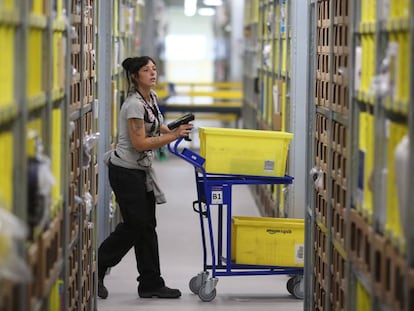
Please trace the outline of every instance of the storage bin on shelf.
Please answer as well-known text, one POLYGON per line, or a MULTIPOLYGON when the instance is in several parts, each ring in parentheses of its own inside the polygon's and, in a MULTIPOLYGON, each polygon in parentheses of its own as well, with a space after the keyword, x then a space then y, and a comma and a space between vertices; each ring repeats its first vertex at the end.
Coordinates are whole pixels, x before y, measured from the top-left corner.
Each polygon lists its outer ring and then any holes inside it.
POLYGON ((254 130, 244 129, 199 127, 200 149, 200 155, 206 159, 204 166, 206 172, 216 174, 232 174, 262 176, 285 176, 287 155, 290 141, 293 137, 292 133, 276 131, 254 130))
POLYGON ((300 267, 304 266, 304 219, 281 218, 238 216, 233 216, 232 221, 232 260, 238 264, 267 265, 275 266, 300 267))

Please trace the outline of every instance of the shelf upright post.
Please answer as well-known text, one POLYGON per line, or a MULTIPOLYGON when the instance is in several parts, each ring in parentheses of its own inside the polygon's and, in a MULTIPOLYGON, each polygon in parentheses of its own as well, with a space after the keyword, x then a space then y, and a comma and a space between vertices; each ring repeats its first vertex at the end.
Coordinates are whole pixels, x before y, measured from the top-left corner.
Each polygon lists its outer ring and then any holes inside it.
MULTIPOLYGON (((291 26, 292 31, 291 46, 291 72, 290 105, 290 131, 294 134, 295 138, 290 145, 290 152, 289 171, 292 176, 307 176, 308 169, 306 163, 303 159, 303 155, 310 156, 306 149, 306 143, 308 130, 307 126, 308 108, 308 98, 309 88, 308 81, 302 77, 308 77, 309 69, 309 56, 302 51, 308 51, 309 45, 309 15, 310 5, 304 5, 299 1, 293 1, 291 15, 292 19, 291 26)), ((306 178, 296 178, 294 184, 291 184, 289 196, 289 217, 294 218, 304 218, 305 214, 306 198, 306 186, 307 182, 306 178)))
MULTIPOLYGON (((348 101, 349 105, 348 124, 348 132, 346 145, 348 146, 347 151, 348 163, 350 163, 347 174, 347 189, 346 202, 347 202, 345 219, 346 221, 346 228, 345 249, 348 255, 350 254, 351 248, 351 208, 356 205, 356 195, 355 191, 356 187, 356 181, 353 177, 358 171, 358 141, 359 125, 357 121, 359 112, 358 106, 355 102, 355 79, 353 79, 354 72, 352 71, 355 67, 355 52, 358 42, 356 31, 359 20, 358 7, 356 0, 351 0, 349 3, 348 12, 352 12, 349 16, 349 41, 350 45, 349 64, 349 97, 348 101)), ((345 263, 345 270, 346 288, 347 296, 351 298, 345 300, 345 310, 356 310, 356 299, 352 298, 356 296, 356 284, 353 272, 351 258, 348 257, 345 263)))
MULTIPOLYGON (((309 71, 307 83, 307 107, 308 111, 307 116, 307 125, 306 148, 308 152, 306 159, 307 171, 314 165, 315 154, 314 141, 314 135, 315 131, 314 120, 316 112, 314 103, 315 91, 314 91, 316 67, 316 48, 317 0, 308 0, 309 11, 308 30, 309 41, 308 50, 308 56, 307 60, 309 64, 309 71)), ((305 174, 306 190, 305 221, 305 251, 304 274, 304 311, 312 311, 314 304, 313 296, 314 288, 312 279, 314 263, 313 248, 313 242, 315 238, 313 234, 313 229, 315 221, 314 212, 314 195, 315 193, 313 181, 309 174, 305 174)))
POLYGON ((98 241, 98 245, 102 242, 109 233, 109 209, 111 189, 109 185, 107 167, 103 162, 104 154, 110 149, 111 125, 111 101, 112 97, 111 92, 111 70, 112 48, 111 40, 112 38, 111 30, 113 9, 112 11, 112 1, 100 1, 98 11, 98 29, 99 37, 97 37, 97 55, 98 81, 97 85, 98 103, 97 102, 99 123, 98 127, 100 135, 99 137, 98 156, 97 156, 99 172, 98 187, 99 191, 98 208, 99 212, 97 221, 98 225, 97 231, 98 241))
MULTIPOLYGON (((414 22, 413 18, 410 18, 410 51, 409 55, 411 55, 410 64, 410 76, 409 80, 410 86, 408 119, 409 133, 409 172, 414 172, 414 108, 413 104, 414 96, 414 59, 412 55, 414 55, 414 22)), ((407 265, 411 271, 414 270, 414 228, 410 223, 414 218, 414 195, 412 191, 408 191, 407 204, 407 216, 405 220, 406 222, 407 234, 406 238, 407 252, 407 265)), ((410 292, 410 287, 406 284, 405 296, 407 299, 407 303, 406 310, 413 310, 414 306, 414 298, 410 292)), ((410 0, 410 12, 409 16, 414 16, 414 0, 410 0)), ((408 182, 410 186, 407 188, 411 188, 414 183, 414 175, 410 173, 408 182)), ((414 276, 410 273, 409 278, 414 276)), ((414 283, 414 280, 408 280, 414 283)))
MULTIPOLYGON (((69 184, 68 180, 70 175, 69 170, 69 156, 70 150, 69 146, 70 120, 69 111, 71 88, 71 61, 70 57, 65 57, 64 68, 65 75, 64 90, 65 95, 62 111, 62 135, 64 143, 62 145, 62 164, 63 162, 61 177, 63 182, 62 185, 62 196, 64 204, 63 207, 63 225, 62 242, 64 246, 69 245, 69 221, 70 217, 69 198, 69 184)), ((70 253, 67 247, 63 247, 63 258, 64 262, 62 270, 63 288, 62 298, 63 310, 67 310, 69 303, 69 290, 68 292, 69 284, 69 255, 70 253)), ((69 23, 70 17, 70 5, 71 0, 64 0, 65 9, 63 18, 66 20, 65 27, 65 32, 66 36, 65 41, 66 47, 65 54, 70 56, 71 50, 71 46, 70 27, 69 23)))
MULTIPOLYGON (((27 195, 23 195, 27 193, 27 165, 26 126, 28 118, 27 99, 27 65, 28 37, 28 29, 29 25, 28 21, 29 11, 29 7, 27 1, 23 0, 17 0, 15 4, 20 10, 19 23, 17 23, 14 43, 15 47, 14 66, 14 92, 19 116, 13 126, 13 149, 15 167, 13 184, 20 187, 13 186, 13 213, 25 223, 27 219, 27 195)), ((26 288, 23 284, 18 286, 18 293, 19 299, 16 299, 17 311, 21 311, 25 310, 26 306, 25 298, 26 294, 26 288)), ((17 244, 17 252, 23 257, 25 257, 26 251, 24 243, 17 244)))
MULTIPOLYGON (((387 159, 386 118, 384 106, 384 96, 380 95, 375 95, 374 102, 374 142, 374 151, 375 155, 374 162, 374 180, 373 211, 373 233, 385 233, 386 207, 387 209, 386 198, 387 190, 386 179, 383 172, 387 165, 387 159)), ((375 11, 376 16, 374 37, 375 39, 375 75, 381 74, 381 68, 387 45, 387 36, 382 28, 383 20, 381 13, 383 6, 382 0, 377 0, 375 11)), ((375 295, 371 295, 371 309, 376 310, 380 308, 380 303, 375 295)), ((374 249, 371 247, 369 256, 371 261, 370 264, 373 268, 375 265, 375 256, 374 249)))
POLYGON ((43 137, 44 137, 43 145, 44 147, 44 151, 49 157, 51 156, 52 142, 52 113, 53 105, 52 101, 53 77, 52 73, 53 67, 53 36, 52 21, 53 21, 51 12, 52 12, 52 1, 45 1, 44 3, 46 15, 47 22, 45 30, 45 40, 47 48, 45 50, 44 55, 44 69, 47 75, 43 75, 44 82, 45 88, 45 95, 46 103, 43 115, 44 116, 45 124, 43 127, 44 133, 43 137))
MULTIPOLYGON (((414 95, 414 61, 412 56, 414 55, 414 19, 410 18, 410 51, 409 55, 411 55, 410 68, 410 102, 408 115, 409 135, 410 140, 409 159, 410 166, 408 171, 413 172, 414 168, 414 109, 413 105, 414 95)), ((408 246, 407 252, 408 254, 407 258, 410 267, 414 268, 414 228, 407 223, 407 228, 409 229, 408 234, 406 245, 408 246)), ((410 207, 407 211, 407 221, 414 219, 414 209, 410 207)), ((414 196, 412 192, 409 192, 408 202, 407 206, 411 207, 414 206, 414 196)), ((410 16, 414 16, 414 0, 411 0, 410 7, 410 16)), ((414 185, 414 175, 409 173, 409 185, 414 185)))
MULTIPOLYGON (((85 6, 86 0, 79 0, 81 18, 80 23, 79 39, 80 45, 80 52, 81 57, 80 64, 80 106, 77 117, 80 121, 79 124, 80 140, 78 166, 80 168, 77 187, 78 193, 83 202, 79 204, 79 212, 77 220, 79 226, 78 233, 77 246, 80 251, 78 251, 77 256, 78 265, 80 269, 78 273, 77 283, 78 289, 82 289, 83 285, 82 275, 83 267, 83 250, 84 232, 83 228, 84 224, 83 209, 85 209, 84 196, 84 179, 85 173, 83 167, 83 159, 81 155, 83 155, 84 149, 83 141, 85 130, 84 122, 85 114, 84 110, 85 104, 85 56, 84 58, 85 52, 85 6)), ((79 311, 82 306, 83 295, 82 290, 78 290, 78 298, 75 303, 79 311)))

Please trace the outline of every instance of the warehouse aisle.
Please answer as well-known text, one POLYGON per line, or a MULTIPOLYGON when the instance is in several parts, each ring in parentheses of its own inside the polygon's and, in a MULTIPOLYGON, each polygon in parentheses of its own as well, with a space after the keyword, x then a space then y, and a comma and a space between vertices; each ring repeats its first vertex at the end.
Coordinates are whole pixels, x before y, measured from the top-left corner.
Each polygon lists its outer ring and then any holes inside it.
MULTIPOLYGON (((192 203, 196 198, 197 194, 195 189, 194 172, 191 165, 169 153, 167 160, 156 163, 155 167, 168 200, 167 204, 158 206, 158 229, 162 272, 168 286, 178 288, 182 291, 182 297, 176 300, 160 299, 140 299, 137 294, 136 271, 133 252, 128 253, 121 263, 104 279, 110 294, 107 300, 98 299, 98 311, 119 311, 138 310, 153 311, 176 310, 184 311, 203 310, 236 310, 257 311, 280 310, 288 311, 303 310, 303 301, 295 299, 287 292, 286 287, 287 276, 268 276, 220 277, 217 287, 217 296, 212 302, 202 302, 199 297, 191 292, 188 286, 189 280, 202 270, 202 256, 200 230, 198 216, 192 209, 192 203)), ((233 215, 259 216, 249 189, 245 186, 238 186, 233 188, 233 215)))

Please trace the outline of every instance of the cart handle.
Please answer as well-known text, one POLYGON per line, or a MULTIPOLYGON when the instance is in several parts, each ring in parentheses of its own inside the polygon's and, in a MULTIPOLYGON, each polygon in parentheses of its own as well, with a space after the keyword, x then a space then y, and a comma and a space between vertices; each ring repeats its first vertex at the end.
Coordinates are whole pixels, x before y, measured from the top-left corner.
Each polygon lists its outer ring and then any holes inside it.
POLYGON ((207 217, 207 213, 206 211, 202 211, 202 206, 203 202, 205 205, 205 202, 198 200, 194 201, 193 202, 193 211, 206 217, 207 217), (199 207, 199 209, 196 208, 197 204, 199 207))
POLYGON ((202 157, 198 154, 187 148, 183 148, 182 151, 178 150, 178 146, 184 139, 185 138, 181 137, 174 142, 173 147, 171 147, 171 144, 168 144, 168 150, 172 153, 188 162, 194 166, 199 169, 205 174, 205 171, 203 165, 206 159, 202 157))

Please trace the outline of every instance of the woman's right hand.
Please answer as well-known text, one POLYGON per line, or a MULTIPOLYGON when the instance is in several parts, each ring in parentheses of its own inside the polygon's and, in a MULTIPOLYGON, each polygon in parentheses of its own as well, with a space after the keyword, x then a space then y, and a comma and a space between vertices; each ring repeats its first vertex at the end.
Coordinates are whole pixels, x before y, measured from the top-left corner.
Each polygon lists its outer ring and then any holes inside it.
POLYGON ((175 133, 177 138, 184 137, 188 137, 194 126, 194 125, 190 123, 188 124, 183 124, 179 126, 179 127, 174 130, 174 134, 175 133))

